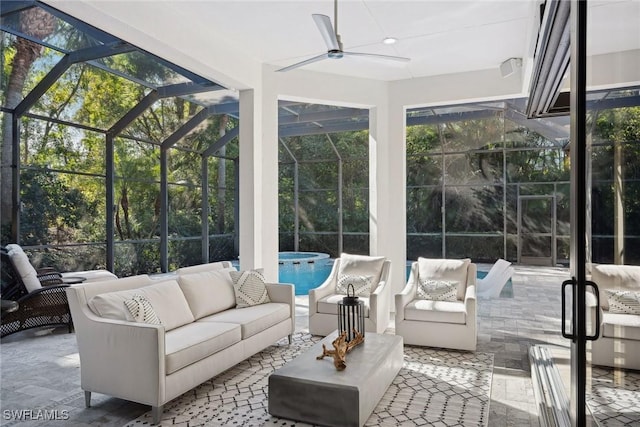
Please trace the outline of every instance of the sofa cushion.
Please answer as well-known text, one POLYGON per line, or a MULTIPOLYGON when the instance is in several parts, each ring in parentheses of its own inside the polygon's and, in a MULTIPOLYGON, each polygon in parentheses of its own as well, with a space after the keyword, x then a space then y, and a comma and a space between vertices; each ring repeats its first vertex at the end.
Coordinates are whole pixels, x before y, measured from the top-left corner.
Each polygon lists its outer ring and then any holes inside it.
POLYGON ((241 338, 241 329, 239 325, 228 323, 206 323, 194 322, 169 331, 165 335, 165 361, 167 374, 170 374, 178 370, 218 352, 236 343, 240 342, 241 338))
POLYGON ((151 304, 144 295, 136 294, 131 299, 124 300, 124 303, 134 321, 142 323, 155 324, 162 324, 151 304))
POLYGON ((236 303, 232 279, 229 273, 230 269, 223 269, 195 273, 183 274, 179 275, 178 281, 195 319, 199 319, 206 316, 235 307, 236 303))
POLYGON ((592 279, 598 286, 600 293, 600 301, 601 307, 605 310, 609 309, 608 301, 604 289, 616 289, 623 290, 640 291, 640 266, 605 264, 592 264, 592 279))
POLYGON ((209 271, 218 270, 229 268, 236 270, 231 265, 230 261, 222 261, 218 262, 215 262, 190 266, 177 269, 176 272, 178 275, 209 271))
POLYGON ((457 299, 461 301, 464 299, 466 291, 467 276, 470 259, 463 259, 459 260, 453 259, 430 259, 420 257, 418 260, 418 281, 422 281, 426 279, 437 280, 458 281, 458 286, 457 299))
POLYGON ((245 308, 229 310, 200 319, 196 323, 222 322, 240 325, 242 333, 242 339, 246 339, 263 331, 285 320, 290 319, 290 305, 283 303, 267 303, 245 308))
MULTIPOLYGON (((320 313, 338 315, 338 302, 344 298, 344 295, 332 294, 318 300, 317 305, 317 312, 320 313)), ((364 305, 364 315, 367 319, 369 316, 369 298, 365 297, 359 297, 359 300, 362 300, 364 305)), ((337 328, 337 318, 336 320, 336 330, 337 328)))
POLYGON ((449 281, 425 279, 418 282, 416 292, 416 298, 435 301, 457 301, 457 292, 459 284, 457 281, 449 281))
POLYGON ((237 308, 243 308, 270 302, 269 296, 266 287, 264 277, 261 270, 249 270, 245 271, 230 271, 229 273, 233 282, 233 286, 235 294, 235 300, 237 308))
POLYGON ((373 275, 339 275, 336 286, 336 293, 338 294, 347 295, 349 292, 349 295, 369 297, 371 291, 373 275), (350 284, 353 285, 353 290, 348 289, 350 284))
POLYGON ((354 255, 345 253, 341 253, 337 277, 340 277, 345 275, 358 276, 372 276, 371 283, 374 291, 377 286, 381 278, 382 271, 386 258, 383 256, 376 256, 354 255))
POLYGON ((37 272, 31 264, 27 256, 21 248, 17 249, 13 248, 8 251, 8 256, 16 271, 20 276, 23 283, 27 291, 30 293, 41 288, 42 286, 37 276, 37 272))
POLYGON ((434 322, 445 323, 466 324, 466 311, 464 302, 460 301, 451 302, 447 301, 436 301, 416 299, 411 301, 405 308, 404 314, 406 320, 412 320, 426 322, 434 322))
POLYGON ((621 314, 605 312, 603 316, 603 327, 602 336, 612 338, 623 338, 640 341, 640 316, 637 315, 621 314))
POLYGON ((167 331, 191 322, 195 320, 183 293, 175 280, 168 280, 137 288, 128 290, 104 293, 95 296, 89 302, 90 308, 98 315, 102 317, 117 320, 135 321, 125 306, 124 301, 132 298, 137 294, 144 295, 149 301, 167 331))
POLYGON ((610 313, 631 314, 640 315, 640 292, 635 292, 623 290, 617 290, 605 289, 604 291, 607 298, 610 313))

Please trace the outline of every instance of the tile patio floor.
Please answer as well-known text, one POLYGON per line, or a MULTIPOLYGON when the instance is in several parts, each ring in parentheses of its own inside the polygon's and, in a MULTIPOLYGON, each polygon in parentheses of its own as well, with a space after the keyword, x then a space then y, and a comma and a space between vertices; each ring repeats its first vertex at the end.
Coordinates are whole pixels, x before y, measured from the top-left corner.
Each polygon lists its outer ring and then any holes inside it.
MULTIPOLYGON (((84 395, 80 387, 79 359, 74 334, 68 334, 63 327, 51 332, 47 330, 22 332, 2 339, 0 346, 0 426, 91 426, 118 427, 148 411, 148 406, 138 404, 94 393, 92 397, 92 408, 84 408, 84 395), (12 419, 11 410, 32 410, 35 417, 37 410, 46 409, 68 419, 19 421, 12 419)), ((531 344, 546 344, 568 349, 568 341, 560 337, 560 285, 568 276, 568 269, 559 268, 517 267, 513 279, 513 298, 479 299, 479 322, 478 351, 493 353, 495 357, 489 423, 490 427, 515 426, 539 426, 527 351, 531 344)), ((308 297, 297 297, 296 322, 298 331, 307 330, 308 297)))

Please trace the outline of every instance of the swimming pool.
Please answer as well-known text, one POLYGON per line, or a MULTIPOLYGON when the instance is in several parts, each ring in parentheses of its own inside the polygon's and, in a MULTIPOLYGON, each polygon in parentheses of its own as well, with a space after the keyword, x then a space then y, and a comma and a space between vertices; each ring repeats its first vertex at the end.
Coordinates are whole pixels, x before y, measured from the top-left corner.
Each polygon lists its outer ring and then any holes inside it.
POLYGON ((313 252, 279 252, 279 283, 293 283, 295 286, 295 295, 307 295, 309 290, 317 287, 323 283, 330 274, 333 264, 333 260, 329 258, 329 254, 313 252))
MULTIPOLYGON (((295 295, 308 295, 308 291, 321 285, 329 275, 333 266, 333 259, 329 259, 329 254, 316 252, 279 252, 278 256, 279 262, 279 283, 291 283, 295 285, 295 295)), ((235 260, 231 262, 237 270, 239 267, 239 261, 235 260)))

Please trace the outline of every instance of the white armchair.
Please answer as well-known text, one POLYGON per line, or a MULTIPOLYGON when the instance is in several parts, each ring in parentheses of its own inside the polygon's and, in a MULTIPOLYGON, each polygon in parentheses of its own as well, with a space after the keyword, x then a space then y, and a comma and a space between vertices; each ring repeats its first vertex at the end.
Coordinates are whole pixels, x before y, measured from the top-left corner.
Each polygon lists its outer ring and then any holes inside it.
POLYGON ((432 259, 421 258, 413 263, 407 284, 400 294, 395 295, 395 322, 396 334, 402 336, 405 344, 475 351, 477 343, 477 318, 476 281, 477 267, 468 259, 458 260, 432 259))
MULTIPOLYGON (((640 370, 640 266, 603 264, 593 264, 592 269, 592 280, 598 285, 600 306, 600 331, 599 338, 592 342, 591 356, 593 364, 628 369, 640 370)), ((595 322, 595 297, 588 293, 587 305, 590 309, 591 322, 595 322)))
POLYGON ((370 289, 363 289, 361 294, 356 293, 365 305, 365 332, 383 333, 387 327, 390 319, 390 287, 389 282, 391 263, 384 257, 374 257, 358 255, 342 254, 340 258, 335 260, 331 273, 322 285, 309 291, 309 330, 311 334, 325 336, 338 328, 338 303, 345 296, 346 292, 341 292, 342 286, 351 277, 356 279, 363 276, 369 278, 370 289))

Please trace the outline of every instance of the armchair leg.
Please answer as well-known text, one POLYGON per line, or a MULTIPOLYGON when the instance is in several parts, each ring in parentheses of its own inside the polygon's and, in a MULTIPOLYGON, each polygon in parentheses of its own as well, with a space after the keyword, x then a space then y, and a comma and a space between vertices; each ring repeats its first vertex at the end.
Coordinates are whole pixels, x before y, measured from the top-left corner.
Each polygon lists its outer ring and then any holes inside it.
POLYGON ((288 337, 288 342, 290 346, 292 343, 292 334, 289 334, 288 337))
POLYGON ((84 392, 85 400, 85 405, 87 408, 91 407, 91 393, 90 391, 86 391, 84 392))
POLYGON ((152 405, 152 420, 153 424, 159 424, 162 416, 163 410, 163 406, 165 405, 161 405, 156 407, 152 405))

